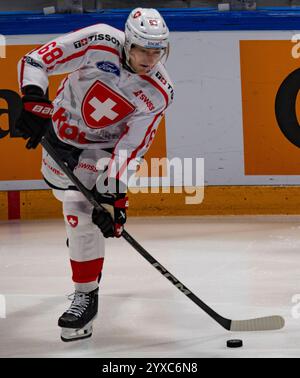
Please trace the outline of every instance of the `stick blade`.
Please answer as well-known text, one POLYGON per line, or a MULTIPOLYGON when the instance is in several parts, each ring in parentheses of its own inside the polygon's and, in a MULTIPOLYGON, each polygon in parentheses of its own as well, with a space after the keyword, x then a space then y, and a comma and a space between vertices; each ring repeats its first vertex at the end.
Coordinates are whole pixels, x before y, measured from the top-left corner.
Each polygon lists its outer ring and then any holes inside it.
POLYGON ((284 318, 280 316, 267 316, 269 317, 264 317, 251 319, 247 320, 232 320, 230 328, 230 331, 258 331, 275 330, 283 328, 285 323, 284 318))

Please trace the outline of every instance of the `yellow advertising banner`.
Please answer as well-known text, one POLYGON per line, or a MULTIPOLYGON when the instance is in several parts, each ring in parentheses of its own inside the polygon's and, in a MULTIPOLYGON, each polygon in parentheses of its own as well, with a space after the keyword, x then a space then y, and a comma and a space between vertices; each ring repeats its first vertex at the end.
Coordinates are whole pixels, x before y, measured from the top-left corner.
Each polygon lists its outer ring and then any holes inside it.
MULTIPOLYGON (((40 171, 41 159, 41 146, 34 150, 27 150, 25 147, 25 142, 22 138, 15 136, 14 123, 21 105, 21 99, 18 86, 17 73, 17 64, 20 58, 33 49, 38 45, 10 45, 6 47, 6 59, 0 59, 0 70, 1 74, 0 89, 0 159, 1 163, 0 170, 0 181, 31 180, 41 180, 42 178, 40 171)), ((166 143, 165 120, 163 117, 156 136, 145 158, 148 163, 152 157, 161 158, 166 157, 166 143)), ((54 99, 58 87, 65 75, 50 76, 49 93, 49 98, 54 99)))
POLYGON ((297 119, 300 119, 300 102, 298 94, 300 87, 300 59, 295 53, 295 43, 285 40, 241 40, 240 45, 240 54, 243 122, 245 175, 300 175, 300 127, 297 119))
MULTIPOLYGON (((0 176, 0 181, 21 180, 36 180, 43 179, 40 172, 41 158, 41 148, 39 147, 35 150, 27 150, 25 147, 25 142, 22 138, 14 136, 13 125, 17 111, 20 99, 17 76, 17 63, 22 56, 36 47, 36 45, 13 45, 6 47, 6 59, 0 59, 0 72, 5 73, 1 76, 0 95, 0 107, 1 111, 0 124, 0 159, 1 163, 0 176)), ((49 89, 49 94, 50 98, 54 98, 57 89, 63 76, 61 75, 51 77, 49 89)))

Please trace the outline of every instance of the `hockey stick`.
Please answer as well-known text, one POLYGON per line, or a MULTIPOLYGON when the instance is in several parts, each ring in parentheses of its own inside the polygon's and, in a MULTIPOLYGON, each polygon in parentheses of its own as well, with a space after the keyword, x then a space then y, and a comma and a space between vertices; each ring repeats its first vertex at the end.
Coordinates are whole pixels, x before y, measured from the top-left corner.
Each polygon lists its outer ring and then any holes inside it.
MULTIPOLYGON (((140 254, 167 279, 183 293, 216 321, 224 328, 231 331, 255 331, 274 330, 283 328, 284 324, 284 319, 280 316, 270 316, 244 320, 231 320, 223 317, 217 313, 194 294, 155 259, 129 234, 123 229, 122 237, 140 254)), ((95 199, 91 191, 87 189, 73 173, 70 169, 67 164, 63 162, 49 142, 44 137, 40 143, 61 169, 77 188, 96 209, 103 209, 95 199)))

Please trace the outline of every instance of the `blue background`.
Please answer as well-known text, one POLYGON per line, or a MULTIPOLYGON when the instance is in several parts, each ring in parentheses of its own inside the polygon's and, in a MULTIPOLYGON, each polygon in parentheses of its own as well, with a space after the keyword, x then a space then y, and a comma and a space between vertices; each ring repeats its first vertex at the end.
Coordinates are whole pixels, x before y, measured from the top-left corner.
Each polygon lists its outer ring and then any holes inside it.
MULTIPOLYGON (((165 19, 171 31, 210 31, 247 30, 300 30, 300 8, 261 8, 255 11, 229 11, 221 12, 212 8, 203 8, 159 9, 165 19)), ((97 13, 71 14, 55 14, 46 16, 39 12, 4 12, 0 13, 0 34, 8 35, 21 34, 58 34, 73 31, 91 25, 99 23, 107 23, 119 29, 123 30, 126 19, 130 11, 129 9, 117 9, 113 10, 104 10, 97 13)))

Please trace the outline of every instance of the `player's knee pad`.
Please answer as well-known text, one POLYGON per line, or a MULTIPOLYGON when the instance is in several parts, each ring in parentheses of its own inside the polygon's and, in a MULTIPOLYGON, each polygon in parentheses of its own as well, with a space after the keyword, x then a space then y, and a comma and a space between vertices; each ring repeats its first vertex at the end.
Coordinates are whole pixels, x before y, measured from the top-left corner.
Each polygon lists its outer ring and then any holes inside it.
POLYGON ((80 192, 72 191, 66 191, 64 196, 63 205, 63 211, 69 243, 70 256, 72 260, 81 261, 89 261, 100 257, 104 257, 104 239, 98 228, 92 221, 91 213, 92 215, 93 206, 84 198, 80 192))
POLYGON ((63 204, 63 213, 66 224, 72 228, 70 229, 78 229, 82 228, 86 226, 92 225, 92 221, 91 216, 93 207, 86 199, 81 197, 82 195, 81 193, 74 191, 66 191, 64 195, 63 204))

